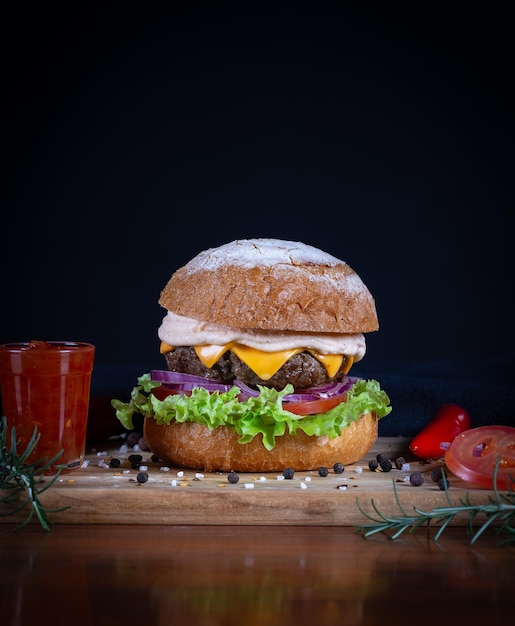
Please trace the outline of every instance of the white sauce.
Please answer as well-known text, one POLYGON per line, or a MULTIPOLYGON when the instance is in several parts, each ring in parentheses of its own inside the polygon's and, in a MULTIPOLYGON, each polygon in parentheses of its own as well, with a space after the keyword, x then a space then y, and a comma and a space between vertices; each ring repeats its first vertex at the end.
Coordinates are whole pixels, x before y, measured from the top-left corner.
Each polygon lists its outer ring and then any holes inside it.
POLYGON ((366 350, 364 334, 312 333, 277 331, 265 331, 242 329, 200 321, 175 314, 169 311, 163 319, 162 323, 158 330, 158 339, 175 347, 213 344, 222 345, 234 341, 258 349, 269 352, 295 348, 309 348, 317 350, 323 354, 342 354, 353 357, 356 362, 364 357, 366 350))

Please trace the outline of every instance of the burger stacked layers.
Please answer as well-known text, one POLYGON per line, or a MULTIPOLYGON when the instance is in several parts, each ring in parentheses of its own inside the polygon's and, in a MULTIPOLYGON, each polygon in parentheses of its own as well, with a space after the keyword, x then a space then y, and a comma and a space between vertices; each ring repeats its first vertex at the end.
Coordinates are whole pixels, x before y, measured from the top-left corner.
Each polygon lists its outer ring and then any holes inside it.
POLYGON ((376 381, 348 376, 353 363, 362 359, 366 351, 364 333, 379 329, 375 303, 367 287, 347 263, 304 243, 270 239, 239 240, 202 252, 172 275, 158 302, 168 311, 158 331, 167 368, 141 376, 128 404, 113 399, 119 420, 130 430, 135 411, 144 414, 144 435, 150 450, 172 465, 212 471, 282 471, 286 466, 301 470, 356 462, 368 451, 378 437, 377 421, 390 412, 389 398, 376 381))

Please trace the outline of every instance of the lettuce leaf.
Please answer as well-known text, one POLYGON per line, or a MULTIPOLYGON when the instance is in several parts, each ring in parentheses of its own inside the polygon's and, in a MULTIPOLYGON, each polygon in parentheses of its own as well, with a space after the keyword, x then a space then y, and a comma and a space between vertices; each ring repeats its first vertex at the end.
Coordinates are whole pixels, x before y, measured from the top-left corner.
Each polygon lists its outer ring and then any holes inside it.
POLYGON ((256 435, 261 434, 264 446, 270 451, 275 445, 275 438, 287 433, 294 434, 300 429, 309 435, 336 437, 363 413, 374 412, 379 420, 389 414, 392 409, 388 395, 381 388, 376 380, 359 379, 347 393, 347 400, 326 413, 304 416, 295 415, 283 409, 282 398, 293 391, 292 385, 288 385, 281 391, 259 386, 260 395, 241 402, 237 399, 241 389, 234 387, 226 392, 209 392, 201 387, 193 389, 190 396, 182 395, 170 395, 161 401, 150 392, 161 383, 151 381, 149 373, 138 378, 138 384, 132 389, 130 402, 126 403, 115 399, 111 401, 117 417, 126 429, 133 430, 133 415, 137 413, 156 420, 158 424, 168 424, 173 420, 180 422, 197 422, 213 430, 221 425, 233 427, 239 435, 239 443, 244 444, 250 442, 256 435))

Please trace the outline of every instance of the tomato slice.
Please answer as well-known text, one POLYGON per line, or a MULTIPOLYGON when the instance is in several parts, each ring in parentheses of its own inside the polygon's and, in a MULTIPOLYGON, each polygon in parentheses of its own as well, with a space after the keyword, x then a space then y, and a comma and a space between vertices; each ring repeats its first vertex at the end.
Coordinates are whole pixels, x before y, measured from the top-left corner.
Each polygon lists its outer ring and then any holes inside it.
POLYGON ((445 463, 450 471, 463 480, 487 489, 494 489, 494 472, 497 461, 500 458, 496 484, 497 489, 515 491, 515 428, 504 426, 485 426, 468 430, 458 435, 453 441, 445 454, 445 463))
POLYGON ((305 415, 318 414, 326 412, 338 405, 345 400, 346 396, 345 394, 341 395, 309 401, 295 402, 283 402, 283 408, 292 413, 303 416, 305 415))

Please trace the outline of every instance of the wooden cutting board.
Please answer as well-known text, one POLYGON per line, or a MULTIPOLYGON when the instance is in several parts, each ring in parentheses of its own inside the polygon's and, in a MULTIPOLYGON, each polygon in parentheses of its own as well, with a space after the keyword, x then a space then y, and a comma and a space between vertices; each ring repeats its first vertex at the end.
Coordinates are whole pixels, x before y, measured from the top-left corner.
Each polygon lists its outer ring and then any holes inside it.
MULTIPOLYGON (((122 453, 119 438, 107 440, 106 447, 88 451, 85 466, 60 476, 57 482, 40 496, 42 502, 48 510, 69 506, 65 511, 50 513, 51 523, 84 524, 252 525, 282 525, 351 526, 368 522, 357 506, 373 514, 372 501, 385 515, 396 515, 400 513, 395 497, 394 484, 400 504, 406 513, 411 514, 415 506, 427 512, 435 507, 448 505, 446 494, 430 478, 431 469, 442 465, 440 461, 427 464, 411 461, 408 472, 393 468, 391 472, 372 472, 367 463, 381 451, 393 460, 400 456, 408 457, 408 440, 401 438, 379 438, 369 453, 357 464, 346 466, 342 474, 335 474, 331 467, 327 477, 320 477, 317 471, 297 472, 292 479, 282 479, 282 473, 260 474, 240 474, 237 484, 229 484, 226 473, 204 473, 193 470, 173 468, 151 460, 151 453, 131 450, 122 453), (138 469, 131 469, 128 456, 135 453, 142 454, 149 480, 141 484, 137 482, 138 469), (414 471, 422 471, 425 477, 424 485, 413 487, 407 478, 414 471), (110 458, 118 458, 122 463, 117 470, 109 467, 110 458)), ((468 494, 472 503, 487 503, 494 494, 490 491, 479 489, 451 475, 449 495, 452 502, 458 504, 468 494)), ((15 515, 0 518, 1 523, 22 521, 29 511, 25 509, 15 515)), ((466 525, 468 517, 456 517, 452 525, 466 525)), ((6 510, 0 506, 0 514, 6 510)))

